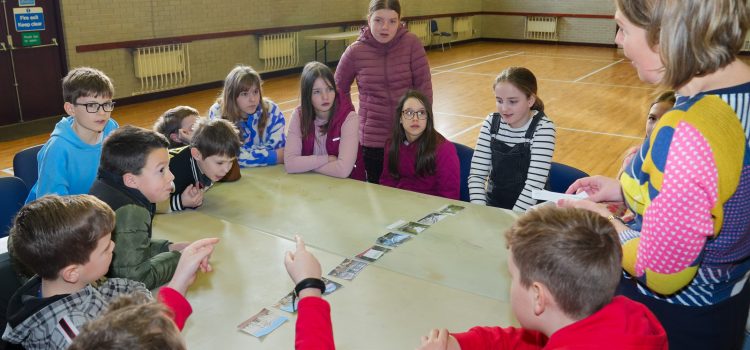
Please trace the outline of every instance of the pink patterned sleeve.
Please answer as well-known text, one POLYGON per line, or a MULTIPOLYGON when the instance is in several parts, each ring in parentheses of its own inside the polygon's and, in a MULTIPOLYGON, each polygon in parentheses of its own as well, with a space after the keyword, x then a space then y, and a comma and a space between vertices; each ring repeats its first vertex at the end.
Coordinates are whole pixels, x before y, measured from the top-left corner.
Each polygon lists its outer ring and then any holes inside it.
MULTIPOLYGON (((649 288, 661 294, 672 294, 691 282, 697 270, 700 256, 708 238, 715 234, 711 212, 718 199, 718 171, 710 145, 697 129, 686 123, 680 123, 676 129, 668 147, 663 147, 663 152, 668 152, 664 166, 663 179, 659 193, 646 209, 635 262, 635 275, 643 278, 648 271, 649 275, 646 281, 649 288)), ((652 158, 659 159, 659 154, 652 154, 652 158)))

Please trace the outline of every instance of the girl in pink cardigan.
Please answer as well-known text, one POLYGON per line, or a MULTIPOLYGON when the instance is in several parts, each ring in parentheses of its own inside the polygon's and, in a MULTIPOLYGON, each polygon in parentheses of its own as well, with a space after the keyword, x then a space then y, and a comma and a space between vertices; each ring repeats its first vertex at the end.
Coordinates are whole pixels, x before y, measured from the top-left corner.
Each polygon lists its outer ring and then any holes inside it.
POLYGON ((332 71, 327 66, 319 62, 311 62, 304 66, 300 81, 300 95, 301 105, 297 107, 293 113, 288 133, 284 160, 285 168, 288 173, 298 173, 312 171, 335 177, 344 178, 348 177, 360 180, 365 180, 365 170, 358 138, 358 122, 359 118, 349 100, 339 99, 332 71))
POLYGON ((431 104, 427 97, 414 90, 409 90, 401 99, 397 108, 397 116, 393 126, 391 138, 386 142, 383 169, 379 184, 452 199, 460 199, 460 172, 458 156, 454 145, 435 130, 431 104))

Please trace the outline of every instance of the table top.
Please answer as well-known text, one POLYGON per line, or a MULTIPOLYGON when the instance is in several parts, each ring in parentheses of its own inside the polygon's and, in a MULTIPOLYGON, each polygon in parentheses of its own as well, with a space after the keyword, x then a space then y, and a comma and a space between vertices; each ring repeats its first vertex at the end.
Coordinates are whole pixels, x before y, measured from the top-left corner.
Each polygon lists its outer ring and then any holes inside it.
POLYGON ((326 34, 313 35, 305 36, 306 39, 313 40, 345 40, 359 37, 361 31, 351 31, 347 32, 342 32, 326 34))
POLYGON ((507 271, 507 252, 504 233, 517 216, 511 211, 433 196, 347 179, 338 179, 313 173, 287 174, 281 166, 243 170, 242 179, 235 183, 217 185, 207 192, 201 212, 233 223, 237 223, 289 239, 300 233, 308 244, 339 255, 351 257, 371 247, 377 238, 389 232, 388 226, 398 220, 415 221, 447 204, 455 204, 466 207, 455 216, 449 216, 383 257, 375 263, 384 268, 503 301, 508 301, 510 276, 507 271))
POLYGON ((386 226, 399 219, 415 221, 446 204, 456 204, 466 207, 456 215, 447 217, 367 266, 352 282, 331 277, 345 287, 325 297, 331 304, 335 341, 340 348, 415 348, 428 329, 442 327, 460 332, 476 325, 510 325, 515 323, 508 301, 510 276, 507 271, 503 231, 514 219, 514 214, 507 211, 345 179, 337 179, 317 174, 286 174, 281 166, 242 170, 242 179, 234 183, 217 184, 208 191, 201 209, 156 216, 154 223, 154 237, 180 241, 190 241, 205 237, 218 237, 222 239, 212 257, 213 272, 199 277, 187 294, 195 310, 183 333, 190 348, 204 348, 221 342, 223 348, 293 348, 295 316, 271 307, 294 287, 283 266, 284 253, 294 249, 293 235, 298 233, 304 237, 310 250, 321 262, 324 276, 345 258, 351 257, 373 245, 376 238, 388 232, 386 226), (260 340, 237 330, 236 326, 265 307, 288 317, 289 322, 260 340))

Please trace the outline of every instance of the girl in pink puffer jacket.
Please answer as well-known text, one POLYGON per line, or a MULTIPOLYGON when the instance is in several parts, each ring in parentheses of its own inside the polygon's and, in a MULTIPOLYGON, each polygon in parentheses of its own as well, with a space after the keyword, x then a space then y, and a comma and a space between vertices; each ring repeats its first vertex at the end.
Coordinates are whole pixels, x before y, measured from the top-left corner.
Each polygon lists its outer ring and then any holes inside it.
POLYGON ((368 182, 378 183, 382 171, 384 146, 394 122, 395 110, 399 100, 408 89, 415 89, 422 93, 432 102, 432 88, 430 70, 424 48, 420 40, 400 24, 401 10, 399 0, 371 0, 367 17, 368 25, 363 27, 359 39, 346 49, 339 62, 335 75, 335 81, 341 92, 341 98, 351 100, 350 92, 352 83, 356 77, 359 94, 359 132, 360 142, 363 146, 364 159, 368 182))

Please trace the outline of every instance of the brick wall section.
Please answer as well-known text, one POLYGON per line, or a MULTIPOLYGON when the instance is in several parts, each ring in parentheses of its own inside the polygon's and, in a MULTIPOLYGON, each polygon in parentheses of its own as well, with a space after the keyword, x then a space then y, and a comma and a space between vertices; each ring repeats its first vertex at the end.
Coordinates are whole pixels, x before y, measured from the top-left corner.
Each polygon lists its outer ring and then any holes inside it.
MULTIPOLYGON (((225 0, 218 2, 208 2, 201 0, 67 0, 61 3, 66 50, 69 67, 92 66, 103 70, 114 80, 117 98, 130 96, 140 88, 140 81, 134 77, 132 53, 127 49, 122 49, 77 53, 75 47, 80 45, 241 30, 357 20, 364 19, 369 0, 225 0)), ((612 14, 615 8, 611 1, 592 0, 401 0, 403 16, 419 16, 459 12, 508 11, 612 14)), ((263 63, 258 57, 258 38, 249 35, 236 37, 190 42, 190 55, 191 85, 221 81, 235 64, 248 64, 263 72, 263 63)), ((610 20, 571 19, 566 19, 560 24, 561 41, 611 43, 614 36, 614 23, 610 20)), ((473 16, 474 37, 523 39, 523 18, 516 16, 473 16)), ((314 58, 314 41, 303 39, 308 35, 338 32, 343 28, 322 28, 300 32, 300 66, 314 58)), ((328 50, 328 61, 338 60, 345 47, 343 40, 330 43, 328 50)), ((453 31, 451 18, 437 18, 440 31, 453 31)))
MULTIPOLYGON (((613 15, 615 11, 614 1, 597 0, 482 0, 482 10, 496 12, 532 12, 578 14, 592 14, 613 15)), ((561 18, 558 23, 559 41, 579 43, 613 44, 616 25, 612 19, 561 18)), ((482 37, 491 38, 524 39, 525 17, 517 16, 483 16, 482 29, 482 37)))
POLYGON ((482 0, 482 11, 489 11, 512 12, 534 12, 557 13, 598 14, 613 14, 615 9, 614 1, 604 0, 482 0))

